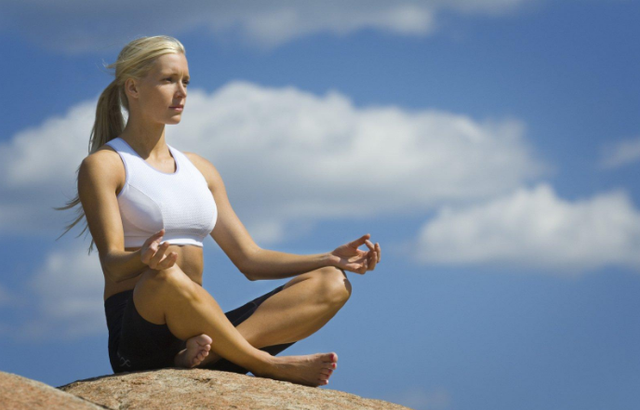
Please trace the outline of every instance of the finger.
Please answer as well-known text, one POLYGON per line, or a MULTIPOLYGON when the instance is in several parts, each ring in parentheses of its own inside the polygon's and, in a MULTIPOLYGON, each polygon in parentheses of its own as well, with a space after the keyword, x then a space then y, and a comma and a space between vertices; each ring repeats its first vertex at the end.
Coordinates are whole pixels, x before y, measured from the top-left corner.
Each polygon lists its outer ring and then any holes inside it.
POLYGON ((170 244, 167 242, 163 242, 163 243, 159 245, 149 264, 153 269, 156 269, 160 262, 163 258, 165 254, 165 252, 168 248, 170 244))
POLYGON ((155 233, 150 237, 147 240, 147 242, 148 240, 150 245, 158 241, 163 237, 165 232, 164 228, 159 231, 155 233))
POLYGON ((366 260, 367 256, 367 252, 361 251, 361 253, 359 255, 352 257, 348 259, 348 262, 356 264, 359 266, 366 260))
POLYGON ((355 273, 362 274, 366 272, 366 268, 365 268, 363 263, 351 263, 346 265, 346 269, 350 271, 355 273))
POLYGON ((365 259, 362 263, 360 268, 357 273, 364 274, 367 272, 369 264, 367 259, 365 259))
POLYGON ((166 269, 174 265, 177 259, 178 254, 176 252, 172 252, 165 257, 158 265, 157 269, 166 269))
POLYGON ((381 248, 379 244, 380 243, 376 243, 377 255, 377 263, 380 263, 381 257, 381 248))
POLYGON ((369 255, 368 265, 368 270, 374 270, 377 263, 377 256, 375 252, 370 252, 369 255))
POLYGON ((350 242, 348 246, 356 248, 364 244, 366 240, 370 238, 370 234, 366 234, 361 237, 362 238, 356 239, 357 240, 350 242))
POLYGON ((368 259, 365 259, 364 263, 363 264, 363 270, 362 272, 363 274, 367 272, 369 269, 370 264, 368 259))
POLYGON ((144 251, 141 254, 141 260, 146 264, 150 266, 153 257, 157 251, 158 247, 158 245, 154 244, 156 243, 152 241, 150 245, 146 246, 146 248, 143 247, 144 251))
POLYGON ((369 240, 368 239, 364 241, 366 245, 374 254, 375 252, 375 247, 373 243, 369 240))

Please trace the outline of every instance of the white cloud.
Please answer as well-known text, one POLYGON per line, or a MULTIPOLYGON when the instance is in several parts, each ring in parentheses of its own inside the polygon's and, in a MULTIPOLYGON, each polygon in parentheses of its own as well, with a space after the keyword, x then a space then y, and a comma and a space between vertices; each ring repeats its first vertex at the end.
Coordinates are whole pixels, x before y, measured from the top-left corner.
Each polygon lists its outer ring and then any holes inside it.
POLYGON ((486 264, 503 268, 512 267, 520 270, 548 268, 557 271, 580 272, 611 265, 640 267, 640 213, 623 191, 616 191, 573 202, 559 198, 548 184, 540 184, 532 189, 520 189, 508 195, 494 199, 485 203, 461 208, 444 207, 435 217, 424 225, 419 236, 419 258, 423 263, 453 265, 486 264))
POLYGON ((72 52, 91 52, 105 48, 119 48, 127 41, 144 33, 171 33, 175 35, 203 28, 210 30, 214 38, 230 41, 237 39, 266 48, 277 46, 306 35, 325 32, 337 35, 344 35, 366 28, 385 31, 401 35, 424 36, 430 34, 436 27, 437 14, 447 11, 466 14, 497 15, 513 11, 536 0, 407 0, 392 2, 377 0, 330 0, 319 2, 274 0, 266 2, 248 0, 220 1, 196 0, 181 2, 179 6, 166 0, 143 0, 134 2, 118 0, 107 2, 88 2, 80 0, 50 1, 35 0, 3 4, 4 19, 0 19, 0 28, 17 30, 32 41, 50 48, 72 52))
MULTIPOLYGON (((534 157, 524 137, 522 124, 514 120, 478 122, 466 116, 432 110, 408 111, 395 106, 355 108, 348 98, 336 91, 318 96, 293 88, 274 89, 243 82, 233 82, 210 95, 194 89, 190 94, 182 124, 167 129, 167 141, 178 149, 196 152, 210 160, 222 174, 233 205, 252 231, 263 234, 256 239, 278 241, 286 231, 309 229, 309 222, 338 217, 361 218, 375 215, 420 212, 447 203, 466 203, 505 193, 543 173, 544 165, 534 157)), ((62 230, 62 213, 50 209, 64 202, 61 192, 70 198, 75 192, 75 172, 85 155, 95 102, 84 102, 71 109, 65 117, 48 120, 39 127, 21 132, 0 147, 0 170, 6 177, 0 184, 0 232, 29 235, 62 230)))
POLYGON ((76 187, 75 183, 76 171, 82 160, 88 153, 88 141, 95 114, 96 101, 81 103, 71 108, 64 117, 57 117, 49 119, 39 126, 19 132, 6 142, 0 144, 0 171, 4 176, 0 183, 0 230, 2 234, 26 237, 60 231, 65 222, 70 222, 72 216, 70 212, 64 214, 52 209, 75 195, 76 187))
POLYGON ((48 254, 42 267, 38 268, 36 274, 30 279, 27 291, 30 295, 30 299, 35 301, 35 316, 24 323, 17 332, 17 337, 28 338, 45 336, 49 338, 68 339, 106 333, 106 322, 103 301, 103 293, 104 281, 99 261, 95 254, 87 255, 87 250, 84 247, 62 251, 56 251, 48 254))
POLYGON ((640 161, 640 138, 625 140, 609 146, 608 146, 603 149, 602 158, 600 162, 601 168, 608 169, 616 168, 635 162, 640 161))
POLYGON ((544 166, 534 158, 523 136, 523 125, 515 120, 477 122, 466 116, 433 110, 409 111, 394 106, 357 108, 343 94, 333 91, 321 97, 291 87, 279 90, 236 81, 210 95, 200 92, 191 93, 187 114, 179 128, 169 129, 169 141, 185 150, 198 152, 216 165, 224 178, 233 203, 252 225, 260 224, 265 232, 282 232, 282 223, 338 217, 365 217, 387 213, 418 212, 446 202, 465 202, 506 192, 544 173, 544 166))

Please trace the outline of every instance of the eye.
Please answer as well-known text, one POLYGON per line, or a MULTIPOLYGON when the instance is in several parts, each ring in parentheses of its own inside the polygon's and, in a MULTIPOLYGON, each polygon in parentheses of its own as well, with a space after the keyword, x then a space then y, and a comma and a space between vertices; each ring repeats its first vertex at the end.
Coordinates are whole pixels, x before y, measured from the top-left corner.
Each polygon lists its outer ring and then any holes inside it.
POLYGON ((185 81, 183 82, 185 86, 185 87, 189 85, 190 81, 185 81))

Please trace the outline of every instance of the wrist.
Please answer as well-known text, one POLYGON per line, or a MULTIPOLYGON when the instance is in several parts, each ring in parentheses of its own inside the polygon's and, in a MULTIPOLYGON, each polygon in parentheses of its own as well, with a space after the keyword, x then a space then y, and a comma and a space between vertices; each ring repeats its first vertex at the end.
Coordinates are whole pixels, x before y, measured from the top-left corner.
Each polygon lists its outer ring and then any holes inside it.
POLYGON ((322 259, 323 266, 337 266, 337 262, 338 262, 337 258, 329 252, 322 254, 322 259))

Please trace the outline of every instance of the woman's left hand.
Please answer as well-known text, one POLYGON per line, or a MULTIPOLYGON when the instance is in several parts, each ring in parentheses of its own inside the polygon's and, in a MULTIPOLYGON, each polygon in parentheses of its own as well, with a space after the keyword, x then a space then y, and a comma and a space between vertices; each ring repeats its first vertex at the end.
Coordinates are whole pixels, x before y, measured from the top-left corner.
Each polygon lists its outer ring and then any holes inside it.
POLYGON ((340 246, 330 253, 330 259, 333 265, 339 268, 361 274, 363 274, 370 270, 374 270, 376 265, 380 262, 381 250, 379 243, 374 244, 369 239, 371 234, 366 234, 360 238, 347 244, 340 246), (364 251, 357 248, 365 243, 369 250, 364 251))

